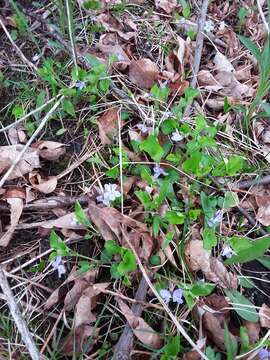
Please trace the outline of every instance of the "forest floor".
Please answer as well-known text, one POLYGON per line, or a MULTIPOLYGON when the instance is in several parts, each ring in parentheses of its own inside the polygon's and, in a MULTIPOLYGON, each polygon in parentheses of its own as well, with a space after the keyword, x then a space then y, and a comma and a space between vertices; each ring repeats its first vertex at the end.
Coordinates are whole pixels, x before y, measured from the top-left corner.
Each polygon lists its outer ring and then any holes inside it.
POLYGON ((58 0, 39 2, 23 0, 0 0, 0 289, 0 359, 90 359, 160 359, 165 360, 228 359, 270 359, 270 235, 270 121, 270 42, 269 37, 270 1, 258 0, 209 1, 185 0, 76 0, 58 0))

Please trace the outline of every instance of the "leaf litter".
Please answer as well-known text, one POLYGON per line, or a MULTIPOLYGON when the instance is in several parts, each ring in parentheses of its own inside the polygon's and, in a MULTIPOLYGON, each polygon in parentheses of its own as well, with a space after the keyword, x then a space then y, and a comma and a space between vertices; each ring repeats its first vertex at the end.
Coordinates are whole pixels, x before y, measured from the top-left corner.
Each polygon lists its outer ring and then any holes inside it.
MULTIPOLYGON (((113 352, 125 331, 128 353, 165 358, 200 359, 200 351, 210 359, 229 358, 260 350, 259 354, 268 354, 269 340, 264 338, 269 328, 269 294, 264 283, 269 281, 269 237, 260 238, 259 232, 270 225, 269 182, 260 183, 269 163, 269 101, 267 93, 269 77, 265 66, 258 52, 267 46, 264 24, 251 2, 210 2, 204 27, 204 45, 197 79, 198 89, 190 87, 197 50, 196 39, 200 15, 197 8, 187 1, 134 1, 131 6, 119 0, 79 1, 72 11, 74 17, 69 44, 64 17, 56 30, 50 31, 52 38, 48 41, 38 32, 42 25, 23 8, 11 6, 4 9, 9 20, 4 23, 12 33, 12 38, 24 52, 26 47, 21 41, 30 23, 45 50, 43 60, 31 55, 37 69, 36 77, 26 71, 28 77, 16 87, 11 68, 0 65, 0 92, 8 92, 9 86, 14 86, 14 94, 35 80, 36 90, 23 106, 24 96, 13 99, 15 105, 4 107, 5 117, 12 122, 24 117, 26 107, 38 107, 56 95, 66 96, 59 111, 55 112, 41 136, 26 146, 28 140, 40 123, 39 117, 47 112, 48 107, 18 125, 8 128, 1 137, 0 172, 2 177, 24 150, 23 155, 0 191, 1 232, 0 245, 4 250, 1 260, 7 272, 19 272, 18 282, 26 276, 31 285, 20 298, 25 305, 30 297, 42 304, 36 309, 59 316, 59 323, 48 320, 49 334, 44 321, 37 331, 43 342, 40 346, 49 358, 55 349, 68 358, 115 358, 113 352), (175 317, 173 324, 150 289, 138 294, 144 274, 149 276, 153 285, 175 317), (60 199, 58 207, 35 210, 35 204, 45 199, 50 203, 60 199), (257 183, 241 188, 241 179, 254 179, 257 174, 257 183), (83 207, 75 200, 65 205, 65 199, 84 195, 83 207), (181 337, 176 329, 183 325, 189 336, 181 337), (145 271, 142 276, 138 268, 138 258, 145 271), (16 264, 18 255, 20 270, 16 264)), ((3 64, 22 62, 24 58, 10 52, 7 46, 3 64)), ((26 312, 35 326, 35 318, 26 308, 26 312)), ((267 3, 260 2, 263 12, 267 12, 267 3)), ((29 57, 35 43, 30 38, 29 57)), ((49 12, 41 23, 46 27, 47 15, 51 19, 49 12)))

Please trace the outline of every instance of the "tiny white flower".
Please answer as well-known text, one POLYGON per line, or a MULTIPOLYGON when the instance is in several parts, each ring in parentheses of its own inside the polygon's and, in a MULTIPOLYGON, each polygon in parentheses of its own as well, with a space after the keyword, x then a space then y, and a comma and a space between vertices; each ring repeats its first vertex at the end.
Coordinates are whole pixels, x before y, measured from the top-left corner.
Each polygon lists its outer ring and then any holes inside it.
POLYGON ((184 137, 180 134, 178 130, 176 128, 176 131, 172 133, 171 140, 177 142, 182 141, 184 137))
POLYGON ((109 204, 117 198, 121 196, 121 193, 117 190, 117 185, 115 184, 105 184, 104 187, 104 191, 102 195, 97 196, 96 200, 99 202, 102 202, 104 205, 109 206, 111 205, 109 204))
POLYGON ((160 177, 158 176, 164 175, 162 176, 166 176, 169 174, 165 172, 164 169, 157 165, 157 167, 156 165, 153 169, 154 173, 153 178, 156 179, 160 177))
POLYGON ((58 277, 61 278, 61 276, 65 274, 66 273, 66 269, 65 267, 62 263, 62 258, 61 256, 57 256, 51 263, 52 267, 56 270, 58 271, 58 277))
POLYGON ((234 254, 234 252, 230 246, 226 245, 223 250, 222 249, 221 255, 227 258, 231 258, 234 254))
POLYGON ((173 113, 169 111, 167 111, 163 114, 162 119, 165 120, 169 118, 169 117, 173 116, 173 113))
POLYGON ((75 86, 77 88, 80 90, 84 89, 86 87, 86 83, 83 81, 78 81, 80 80, 76 81, 75 86))
POLYGON ((153 189, 152 187, 148 186, 145 187, 146 192, 150 195, 152 193, 153 189))
POLYGON ((115 54, 117 58, 118 61, 125 61, 126 59, 122 53, 118 52, 115 53, 117 54, 115 54))
POLYGON ((73 217, 70 224, 72 226, 76 226, 80 225, 80 224, 76 218, 74 217, 73 217))
POLYGON ((218 210, 214 216, 214 217, 208 220, 207 222, 208 226, 212 228, 215 227, 220 224, 222 220, 223 214, 222 210, 218 210))
POLYGON ((145 124, 141 123, 139 123, 138 122, 137 127, 142 133, 147 133, 148 131, 148 129, 145 124))
POLYGON ((214 29, 214 25, 212 21, 210 20, 208 21, 206 21, 204 27, 204 31, 207 33, 212 32, 214 29))

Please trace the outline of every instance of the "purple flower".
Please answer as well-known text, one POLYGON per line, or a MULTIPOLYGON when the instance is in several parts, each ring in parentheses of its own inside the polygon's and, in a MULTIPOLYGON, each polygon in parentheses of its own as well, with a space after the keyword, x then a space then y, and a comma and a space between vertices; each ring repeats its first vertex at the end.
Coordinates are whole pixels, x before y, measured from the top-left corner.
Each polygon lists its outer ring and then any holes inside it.
POLYGON ((180 134, 178 130, 176 128, 176 131, 172 133, 171 140, 175 142, 177 142, 182 141, 184 137, 180 134))
POLYGON ((109 206, 111 205, 109 204, 117 198, 121 196, 121 193, 117 190, 117 185, 115 184, 110 184, 110 183, 104 185, 104 190, 103 194, 96 197, 96 199, 98 202, 102 202, 104 205, 109 206))
POLYGON ((270 350, 269 352, 266 348, 262 348, 262 350, 261 348, 258 354, 260 359, 262 360, 266 359, 270 359, 270 350))
POLYGON ((142 133, 147 133, 148 131, 148 129, 145 124, 141 123, 139 123, 138 122, 137 127, 142 133))
POLYGON ((223 216, 223 214, 222 210, 218 210, 214 216, 215 217, 213 217, 207 221, 208 226, 212 228, 215 227, 221 223, 223 216))
POLYGON ((230 246, 226 245, 223 249, 221 253, 221 255, 227 258, 231 258, 234 254, 234 252, 230 246))
POLYGON ((51 265, 52 265, 54 269, 58 271, 58 277, 61 278, 61 276, 65 274, 66 273, 66 269, 64 265, 62 263, 62 258, 61 256, 57 256, 51 263, 51 265))
POLYGON ((180 305, 181 304, 183 304, 183 301, 182 296, 183 298, 183 293, 181 289, 177 288, 171 293, 169 290, 165 289, 161 289, 160 291, 160 295, 166 304, 168 304, 171 300, 174 302, 175 302, 180 305))
POLYGON ((153 178, 155 179, 160 178, 158 177, 162 175, 165 176, 169 174, 165 172, 164 169, 157 165, 157 167, 156 165, 153 169, 154 173, 153 178))
POLYGON ((75 86, 77 88, 80 90, 84 89, 86 86, 85 82, 83 81, 78 81, 80 80, 76 81, 75 86))

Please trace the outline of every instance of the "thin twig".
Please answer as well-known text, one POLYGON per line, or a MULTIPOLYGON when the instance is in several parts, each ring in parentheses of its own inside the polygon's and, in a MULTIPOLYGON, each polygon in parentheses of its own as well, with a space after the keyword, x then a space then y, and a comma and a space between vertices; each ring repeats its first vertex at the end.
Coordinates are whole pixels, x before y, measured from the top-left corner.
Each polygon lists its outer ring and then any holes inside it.
POLYGON ((270 175, 266 175, 266 176, 260 178, 248 180, 244 180, 237 183, 233 183, 232 186, 232 188, 241 189, 247 189, 254 186, 261 185, 269 184, 270 182, 270 175))
POLYGON ((69 0, 66 0, 66 7, 68 23, 68 27, 70 39, 72 51, 73 58, 73 62, 75 67, 76 76, 78 77, 78 67, 77 54, 76 47, 74 39, 73 28, 72 24, 71 9, 71 4, 69 0))
POLYGON ((198 31, 196 39, 196 47, 194 59, 192 69, 193 70, 192 75, 191 87, 196 87, 197 81, 197 77, 199 70, 202 55, 202 51, 203 47, 204 37, 203 33, 206 19, 207 11, 209 3, 209 0, 203 0, 203 2, 201 6, 201 11, 199 16, 198 25, 198 31))
MULTIPOLYGON (((261 0, 257 0, 257 4, 260 15, 265 27, 268 34, 268 36, 270 31, 269 28, 269 24, 267 22, 264 14, 262 8, 260 1, 261 0)), ((268 10, 269 12, 269 9, 268 10)))
POLYGON ((0 25, 4 31, 7 37, 24 63, 31 68, 35 70, 35 72, 37 71, 37 67, 30 61, 27 59, 21 50, 16 44, 13 40, 6 27, 1 18, 0 16, 0 25))
POLYGON ((29 147, 46 124, 49 119, 56 109, 57 109, 61 102, 64 98, 64 96, 62 96, 54 105, 42 120, 39 125, 28 141, 25 145, 22 151, 21 151, 16 159, 2 178, 1 177, 0 184, 0 189, 2 188, 5 182, 8 178, 17 165, 21 160, 23 156, 29 147))
POLYGON ((14 296, 8 282, 5 274, 2 268, 0 266, 0 285, 4 294, 5 295, 10 312, 25 345, 29 353, 32 360, 40 360, 40 356, 37 349, 29 330, 22 316, 19 308, 14 298, 14 296))

